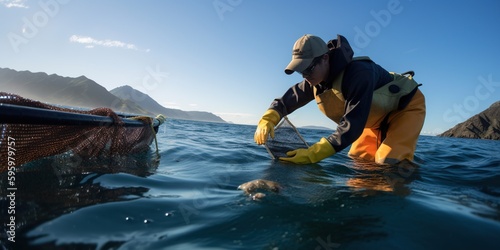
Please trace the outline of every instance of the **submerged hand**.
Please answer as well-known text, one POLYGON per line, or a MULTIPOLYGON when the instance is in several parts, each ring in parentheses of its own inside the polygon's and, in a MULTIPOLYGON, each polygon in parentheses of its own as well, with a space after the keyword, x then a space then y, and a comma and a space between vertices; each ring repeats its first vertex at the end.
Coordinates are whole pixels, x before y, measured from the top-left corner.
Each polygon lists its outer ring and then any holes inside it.
POLYGON ((290 151, 286 153, 288 157, 280 157, 279 159, 283 161, 286 161, 298 164, 306 164, 313 163, 313 161, 314 160, 310 159, 308 149, 295 149, 297 150, 290 151))
POLYGON ((282 157, 278 159, 298 164, 303 164, 316 163, 320 161, 325 158, 335 154, 335 151, 329 141, 323 138, 321 140, 307 149, 298 149, 291 151, 287 152, 287 157, 282 157))

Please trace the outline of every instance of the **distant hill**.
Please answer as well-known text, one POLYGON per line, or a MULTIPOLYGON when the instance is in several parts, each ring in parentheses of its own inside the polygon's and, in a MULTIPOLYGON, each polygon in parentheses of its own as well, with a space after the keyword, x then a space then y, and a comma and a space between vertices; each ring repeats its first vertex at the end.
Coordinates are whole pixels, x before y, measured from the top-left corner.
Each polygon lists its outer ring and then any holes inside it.
POLYGON ((126 85, 114 89, 109 92, 123 100, 124 100, 136 103, 140 106, 149 111, 160 114, 163 114, 171 118, 190 120, 194 120, 216 122, 226 122, 221 118, 213 114, 208 112, 196 111, 184 111, 177 109, 172 109, 166 108, 162 106, 149 96, 131 87, 126 85))
POLYGON ((299 128, 307 129, 322 130, 329 130, 333 131, 334 129, 326 127, 321 126, 310 125, 306 126, 303 126, 299 128))
POLYGON ((115 110, 113 111, 134 114, 151 115, 163 114, 171 118, 218 122, 225 122, 223 119, 209 112, 187 111, 165 108, 160 105, 150 97, 128 86, 114 89, 113 94, 94 81, 84 76, 75 78, 69 77, 64 77, 54 74, 49 75, 42 72, 35 73, 28 71, 18 71, 6 68, 0 68, 0 91, 19 95, 23 97, 51 104, 87 108, 107 107, 115 110))
POLYGON ((10 69, 0 68, 0 91, 16 94, 26 98, 57 105, 62 105, 86 108, 109 107, 116 111, 137 114, 153 114, 142 108, 136 104, 119 98, 110 93, 103 87, 94 81, 82 76, 76 78, 64 77, 55 74, 49 75, 45 73, 33 73, 29 71, 18 71, 10 69))
POLYGON ((500 101, 493 104, 487 109, 450 129, 439 135, 439 136, 448 137, 471 138, 484 139, 500 140, 500 101))

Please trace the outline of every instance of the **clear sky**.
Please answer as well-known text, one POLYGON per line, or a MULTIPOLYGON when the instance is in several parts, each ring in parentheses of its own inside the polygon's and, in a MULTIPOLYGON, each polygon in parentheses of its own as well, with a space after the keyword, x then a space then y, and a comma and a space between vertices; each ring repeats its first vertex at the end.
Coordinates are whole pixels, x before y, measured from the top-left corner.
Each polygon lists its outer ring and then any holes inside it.
MULTIPOLYGON (((427 114, 423 134, 440 133, 488 107, 500 98, 500 0, 471 1, 397 0, 363 1, 341 0, 337 1, 189 0, 142 1, 134 0, 0 0, 0 67, 74 77, 84 75, 110 90, 123 85, 129 85, 151 96, 165 107, 212 112, 231 122, 243 124, 256 124, 274 98, 279 97, 293 84, 302 80, 299 74, 288 76, 283 71, 290 60, 293 43, 301 36, 308 33, 322 37, 326 41, 341 33, 349 40, 357 56, 366 55, 389 71, 400 72, 411 70, 416 72, 415 79, 424 85, 420 88, 426 96, 427 114)), ((296 126, 315 125, 336 128, 335 124, 323 115, 313 102, 289 116, 296 126)))

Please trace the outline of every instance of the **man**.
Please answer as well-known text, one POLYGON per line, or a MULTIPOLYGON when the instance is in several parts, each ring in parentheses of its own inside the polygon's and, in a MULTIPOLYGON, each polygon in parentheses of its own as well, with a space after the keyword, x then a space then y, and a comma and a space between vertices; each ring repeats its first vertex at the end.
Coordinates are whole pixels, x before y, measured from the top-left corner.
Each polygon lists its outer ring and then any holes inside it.
POLYGON ((292 59, 285 69, 286 74, 297 72, 303 76, 304 80, 289 88, 281 98, 275 99, 258 124, 254 137, 256 144, 264 144, 269 136, 274 137, 274 128, 280 119, 313 100, 317 102, 319 109, 327 116, 338 124, 335 132, 306 149, 299 149, 287 152, 287 157, 279 158, 281 160, 299 164, 315 163, 338 152, 351 145, 348 155, 353 158, 360 158, 382 164, 396 164, 404 160, 413 161, 417 141, 424 122, 426 109, 424 97, 413 78, 413 71, 402 75, 390 73, 366 57, 353 58, 353 52, 347 40, 341 34, 327 44, 319 37, 308 34, 298 39, 294 45, 292 59))

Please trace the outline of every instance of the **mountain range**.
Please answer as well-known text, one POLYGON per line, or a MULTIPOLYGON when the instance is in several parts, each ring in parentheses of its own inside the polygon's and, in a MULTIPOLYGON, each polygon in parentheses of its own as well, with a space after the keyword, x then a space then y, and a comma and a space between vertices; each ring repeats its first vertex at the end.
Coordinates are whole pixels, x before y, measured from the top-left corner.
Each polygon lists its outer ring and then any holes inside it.
POLYGON ((451 137, 468 138, 485 139, 500 140, 500 101, 497 101, 488 108, 480 113, 475 115, 463 122, 458 124, 452 128, 439 135, 443 137, 451 137))
POLYGON ((84 108, 108 107, 117 112, 154 116, 158 114, 166 115, 168 118, 194 120, 216 122, 226 122, 221 118, 211 113, 199 111, 184 111, 176 109, 170 109, 162 106, 149 96, 128 86, 123 86, 109 91, 105 88, 94 81, 84 76, 74 78, 70 77, 65 77, 54 74, 49 75, 42 72, 18 71, 6 68, 0 68, 0 91, 19 95, 23 97, 51 104, 84 108))
POLYGON ((110 93, 124 100, 132 102, 137 104, 141 107, 147 107, 147 110, 156 114, 161 114, 174 118, 188 120, 213 121, 214 122, 225 122, 223 119, 213 114, 208 112, 196 111, 183 111, 178 109, 174 109, 166 108, 162 106, 152 98, 145 94, 127 85, 110 90, 110 93))

